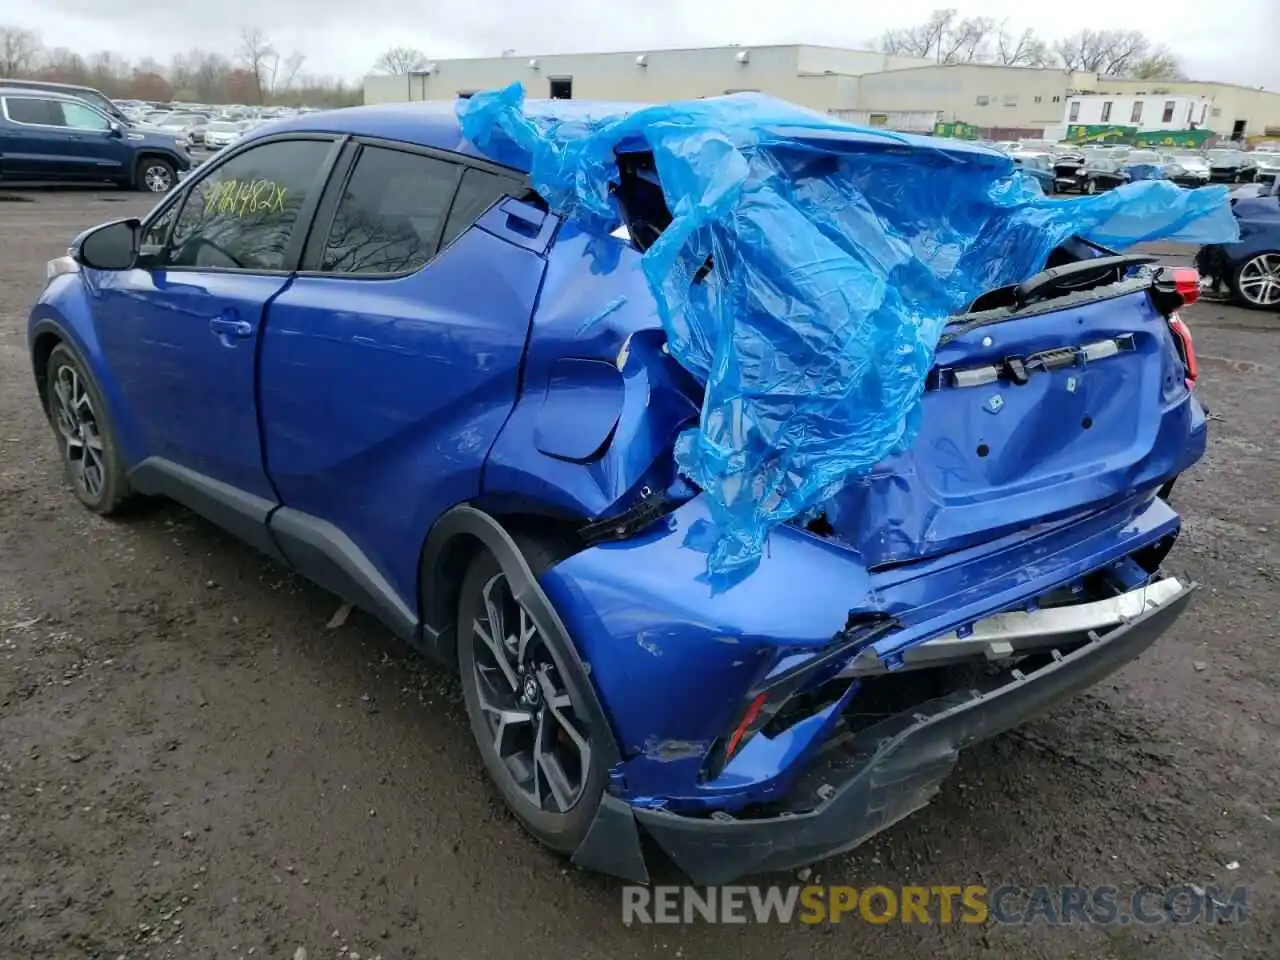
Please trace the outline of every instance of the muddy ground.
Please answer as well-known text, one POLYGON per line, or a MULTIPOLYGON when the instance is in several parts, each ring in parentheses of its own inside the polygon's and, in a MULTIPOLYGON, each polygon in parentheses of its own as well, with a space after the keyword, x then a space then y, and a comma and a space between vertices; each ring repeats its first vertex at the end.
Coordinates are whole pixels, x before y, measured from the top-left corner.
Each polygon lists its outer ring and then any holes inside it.
POLYGON ((41 287, 44 264, 83 226, 148 209, 147 200, 126 194, 43 193, 0 204, 0 957, 295 957, 469 958, 474 957, 841 957, 1191 958, 1280 956, 1280 763, 1280 652, 1277 648, 1277 379, 1280 318, 1205 303, 1188 312, 1203 362, 1202 391, 1214 414, 1209 455, 1173 495, 1187 521, 1169 567, 1205 586, 1177 629, 1113 679, 1022 729, 971 751, 935 803, 862 848, 815 870, 824 883, 871 884, 1246 884, 1250 910, 1243 922, 1136 927, 961 926, 623 927, 617 884, 575 872, 535 847, 503 811, 472 747, 458 687, 358 612, 340 629, 325 629, 339 603, 174 505, 124 523, 92 518, 63 487, 50 433, 35 400, 25 342, 25 313, 41 287))

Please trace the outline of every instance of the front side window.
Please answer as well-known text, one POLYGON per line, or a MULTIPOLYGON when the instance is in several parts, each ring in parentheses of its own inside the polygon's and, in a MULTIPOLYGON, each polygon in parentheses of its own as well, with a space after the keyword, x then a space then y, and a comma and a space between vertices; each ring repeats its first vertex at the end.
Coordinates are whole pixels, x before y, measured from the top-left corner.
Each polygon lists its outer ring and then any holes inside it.
POLYGON ((5 113, 11 121, 24 124, 48 126, 55 125, 55 112, 58 102, 34 97, 7 97, 4 101, 5 113))
POLYGON ((108 118, 86 104, 63 101, 55 105, 60 108, 61 125, 71 128, 84 130, 103 131, 110 129, 110 122, 108 118))
POLYGON ((397 274, 417 270, 438 251, 461 171, 459 164, 404 151, 367 146, 362 149, 337 208, 322 255, 320 269, 325 272, 364 274, 397 274))
POLYGON ((321 187, 321 175, 332 146, 329 140, 287 140, 268 143, 234 156, 194 184, 187 194, 162 261, 167 266, 266 270, 281 270, 303 206, 321 187))

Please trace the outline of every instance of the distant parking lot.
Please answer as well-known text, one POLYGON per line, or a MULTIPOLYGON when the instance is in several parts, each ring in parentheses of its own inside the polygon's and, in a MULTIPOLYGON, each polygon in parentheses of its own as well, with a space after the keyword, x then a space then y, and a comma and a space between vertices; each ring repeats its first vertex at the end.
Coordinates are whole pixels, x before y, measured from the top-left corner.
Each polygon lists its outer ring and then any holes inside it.
POLYGON ((1114 678, 1030 725, 972 750, 934 803, 856 851, 813 870, 823 883, 909 885, 1246 886, 1250 912, 1238 922, 1112 926, 847 924, 815 927, 623 926, 619 885, 574 871, 526 838, 489 787, 471 741, 457 683, 404 649, 358 612, 339 629, 325 628, 339 602, 173 505, 118 523, 89 516, 62 487, 49 429, 36 404, 25 340, 26 311, 41 287, 44 261, 64 252, 71 235, 98 221, 146 212, 154 200, 125 192, 0 191, 0 957, 297 957, 491 957, 885 958, 946 957, 1133 958, 1274 956, 1280 932, 1280 644, 1280 474, 1275 433, 1279 419, 1280 317, 1204 302, 1187 312, 1200 355, 1202 395, 1213 410, 1209 453, 1173 493, 1186 524, 1171 569, 1205 586, 1175 630, 1114 678))

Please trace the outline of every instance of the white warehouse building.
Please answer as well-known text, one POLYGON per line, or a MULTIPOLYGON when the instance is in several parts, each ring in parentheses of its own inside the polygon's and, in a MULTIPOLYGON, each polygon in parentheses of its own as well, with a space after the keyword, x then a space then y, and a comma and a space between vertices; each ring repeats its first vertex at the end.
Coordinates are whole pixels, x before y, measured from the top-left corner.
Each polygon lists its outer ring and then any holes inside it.
POLYGON ((1061 125, 1112 122, 1127 126, 1140 100, 1141 123, 1163 127, 1166 101, 1176 102, 1171 129, 1185 129, 1188 109, 1205 117, 1195 123, 1223 137, 1280 136, 1280 93, 1216 82, 1131 80, 1053 68, 1013 67, 979 63, 943 65, 927 59, 813 45, 773 45, 757 47, 727 47, 434 60, 421 71, 398 75, 370 75, 364 82, 366 104, 411 100, 450 100, 521 81, 530 97, 650 102, 690 99, 754 90, 863 124, 905 130, 930 130, 935 121, 967 123, 996 138, 1031 136, 1061 125), (1068 120, 1074 99, 1080 103, 1080 119, 1068 120), (1096 98, 1099 120, 1084 119, 1096 98), (1100 120, 1105 102, 1111 102, 1110 121, 1100 120))
POLYGON ((1069 96, 1062 122, 1067 125, 1099 125, 1112 124, 1135 127, 1140 131, 1203 129, 1211 116, 1214 101, 1211 97, 1173 94, 1135 95, 1088 94, 1069 96))

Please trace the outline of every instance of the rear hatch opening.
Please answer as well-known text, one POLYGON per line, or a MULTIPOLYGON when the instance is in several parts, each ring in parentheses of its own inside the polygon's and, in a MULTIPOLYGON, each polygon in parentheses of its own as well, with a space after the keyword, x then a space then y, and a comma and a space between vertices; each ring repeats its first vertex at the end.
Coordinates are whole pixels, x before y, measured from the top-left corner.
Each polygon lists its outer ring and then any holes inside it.
MULTIPOLYGON (((1041 273, 982 293, 945 326, 926 382, 921 426, 912 448, 884 459, 867 474, 850 477, 842 491, 789 524, 858 552, 872 571, 952 552, 1026 525, 1101 508, 1144 484, 1160 488, 1180 471, 1189 416, 1171 411, 1194 383, 1196 372, 1190 335, 1176 310, 1200 294, 1196 270, 1159 267, 1153 255, 1117 253, 1075 236, 1050 251, 1041 273)), ((614 199, 625 231, 640 252, 650 248, 672 221, 651 152, 618 152, 614 199)), ((716 265, 709 259, 689 266, 696 284, 711 276, 716 265)), ((823 175, 836 158, 821 155, 812 162, 815 176, 823 175)))

